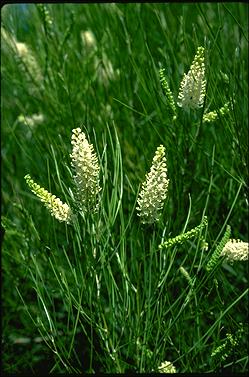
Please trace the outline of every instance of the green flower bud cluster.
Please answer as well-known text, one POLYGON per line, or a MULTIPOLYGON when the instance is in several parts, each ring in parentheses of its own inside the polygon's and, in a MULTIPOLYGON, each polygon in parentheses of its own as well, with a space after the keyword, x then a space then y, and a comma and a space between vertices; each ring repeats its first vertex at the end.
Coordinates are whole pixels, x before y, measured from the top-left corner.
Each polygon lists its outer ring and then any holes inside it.
POLYGON ((186 279, 190 287, 192 287, 194 283, 193 279, 191 278, 189 274, 185 268, 181 266, 179 269, 182 274, 186 279))
POLYGON ((72 212, 70 208, 66 203, 62 203, 62 201, 54 195, 50 193, 45 189, 40 186, 31 179, 30 175, 27 175, 24 177, 27 183, 31 190, 44 204, 46 208, 50 211, 51 215, 61 222, 65 221, 66 223, 70 223, 72 215, 72 212))
POLYGON ((49 36, 52 36, 53 32, 53 21, 50 13, 46 5, 42 3, 40 4, 36 4, 36 6, 41 16, 44 23, 45 28, 45 32, 48 33, 49 36))
POLYGON ((176 115, 176 108, 175 103, 172 92, 171 91, 168 82, 164 73, 165 69, 160 69, 159 72, 160 79, 163 92, 166 98, 167 109, 169 113, 173 120, 175 120, 177 116, 176 115))
POLYGON ((187 241, 188 240, 198 235, 201 231, 207 224, 208 223, 207 218, 205 215, 201 223, 201 224, 187 232, 179 235, 174 238, 171 238, 159 245, 159 249, 168 248, 176 245, 180 245, 187 241))
POLYGON ((205 122, 210 123, 215 121, 221 117, 222 117, 229 113, 230 109, 229 108, 229 103, 226 103, 225 105, 216 111, 214 111, 204 114, 203 118, 203 122, 205 122))
POLYGON ((178 103, 177 101, 178 106, 186 109, 189 108, 195 109, 203 106, 206 90, 205 68, 204 59, 204 53, 205 51, 203 47, 198 47, 197 52, 195 56, 192 64, 188 73, 186 75, 184 72, 184 76, 180 85, 179 93, 178 98, 178 103))
POLYGON ((160 145, 157 149, 155 155, 153 159, 152 164, 150 171, 146 176, 146 180, 143 182, 142 187, 137 202, 138 206, 137 207, 138 214, 141 218, 142 223, 146 223, 151 224, 159 220, 159 216, 162 209, 167 195, 169 180, 167 177, 167 167, 166 163, 165 150, 164 146, 160 145))
POLYGON ((213 270, 217 264, 224 248, 230 237, 231 233, 231 228, 228 224, 227 227, 223 237, 220 242, 217 246, 212 255, 208 263, 207 262, 206 270, 209 272, 213 270))
POLYGON ((222 345, 219 346, 212 352, 211 357, 218 363, 226 361, 226 360, 234 351, 239 345, 239 342, 241 338, 244 331, 242 323, 239 323, 239 327, 237 330, 235 335, 233 335, 229 333, 227 333, 222 345))

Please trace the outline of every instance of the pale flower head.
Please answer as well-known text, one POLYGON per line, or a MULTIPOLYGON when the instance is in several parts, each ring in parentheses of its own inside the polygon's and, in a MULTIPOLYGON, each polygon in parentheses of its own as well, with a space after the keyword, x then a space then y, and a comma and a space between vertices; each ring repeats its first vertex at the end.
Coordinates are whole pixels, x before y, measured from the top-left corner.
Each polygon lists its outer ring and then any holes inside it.
POLYGON ((33 52, 26 43, 20 42, 17 41, 14 36, 13 36, 9 33, 3 28, 1 28, 1 35, 2 37, 18 58, 22 63, 22 64, 32 77, 34 81, 39 82, 41 82, 43 77, 42 74, 41 69, 33 53, 33 52))
POLYGON ((249 246, 248 242, 244 242, 240 240, 232 239, 230 239, 226 244, 221 254, 221 256, 225 257, 227 261, 231 262, 236 261, 244 261, 248 260, 249 254, 249 246))
POLYGON ((43 123, 44 121, 44 115, 40 113, 36 114, 33 114, 29 116, 25 116, 22 114, 19 115, 17 119, 20 122, 26 124, 30 127, 32 128, 43 123))
POLYGON ((22 57, 24 57, 27 53, 28 55, 29 50, 28 52, 28 48, 26 44, 21 42, 16 42, 16 46, 15 44, 18 54, 22 57))
POLYGON ((176 373, 176 369, 174 365, 172 365, 174 364, 168 361, 166 361, 162 363, 161 364, 158 368, 158 372, 161 373, 176 373))
POLYGON ((138 214, 141 218, 142 223, 153 223, 159 220, 160 212, 162 210, 167 194, 168 187, 169 181, 167 177, 167 167, 166 163, 165 150, 164 146, 160 145, 157 149, 155 155, 153 159, 152 164, 150 171, 146 176, 146 180, 143 182, 142 187, 137 200, 138 208, 137 206, 138 214))
POLYGON ((84 133, 80 128, 72 129, 72 136, 71 141, 72 147, 72 152, 70 156, 72 161, 71 162, 75 172, 74 178, 76 186, 77 192, 77 196, 78 202, 80 209, 87 211, 90 210, 95 210, 97 207, 97 195, 101 189, 99 185, 99 175, 100 169, 97 157, 92 144, 89 144, 84 133))
POLYGON ((205 96, 206 88, 205 70, 204 55, 204 51, 205 51, 203 47, 198 47, 197 52, 195 56, 192 64, 188 73, 186 75, 184 72, 184 76, 180 85, 179 93, 178 98, 178 103, 177 101, 178 106, 185 108, 190 108, 195 109, 203 106, 205 96))
POLYGON ((81 35, 82 42, 84 46, 85 47, 90 50, 96 48, 96 40, 94 35, 92 31, 90 30, 85 30, 87 31, 82 31, 80 35, 81 35))

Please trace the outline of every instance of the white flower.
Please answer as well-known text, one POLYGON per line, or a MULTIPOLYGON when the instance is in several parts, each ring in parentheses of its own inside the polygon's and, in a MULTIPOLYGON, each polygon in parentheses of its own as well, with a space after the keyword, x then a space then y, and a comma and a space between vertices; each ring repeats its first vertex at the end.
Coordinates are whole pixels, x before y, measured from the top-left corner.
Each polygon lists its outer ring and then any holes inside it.
POLYGON ((40 82, 43 78, 41 70, 33 53, 26 43, 20 42, 17 41, 14 36, 13 36, 9 33, 3 28, 1 28, 1 36, 14 52, 29 73, 29 74, 35 82, 40 82))
POLYGON ((158 369, 158 372, 161 373, 176 373, 176 369, 173 364, 174 363, 168 362, 170 361, 166 361, 162 363, 161 364, 158 369))
POLYGON ((18 55, 22 61, 24 65, 35 82, 40 82, 42 79, 42 75, 41 70, 37 62, 37 61, 29 47, 24 43, 19 42, 15 41, 15 47, 18 55))
POLYGON ((79 34, 81 35, 82 42, 85 48, 87 48, 89 50, 93 50, 97 47, 96 42, 95 36, 91 30, 85 30, 87 31, 83 31, 79 34))
POLYGON ((190 108, 194 109, 202 106, 204 101, 206 88, 205 70, 204 57, 204 47, 198 47, 197 52, 194 59, 189 71, 186 75, 184 72, 184 76, 180 86, 178 98, 178 103, 177 101, 178 106, 185 108, 190 108))
POLYGON ((155 155, 153 159, 152 164, 150 171, 146 176, 146 181, 142 183, 142 188, 139 194, 137 202, 138 206, 137 209, 139 213, 138 214, 141 218, 142 223, 152 223, 159 220, 160 211, 163 207, 164 201, 166 197, 168 188, 169 181, 167 178, 167 170, 165 153, 165 149, 161 144, 157 149, 155 155))
POLYGON ((227 260, 231 262, 236 261, 243 261, 248 260, 249 254, 249 244, 240 240, 232 239, 230 239, 226 244, 221 254, 221 256, 225 256, 227 260))
POLYGON ((19 115, 17 119, 18 121, 18 122, 26 124, 30 127, 32 128, 36 126, 37 125, 42 124, 44 121, 44 115, 40 113, 38 114, 33 114, 29 116, 25 116, 22 114, 19 115))
POLYGON ((76 184, 77 190, 77 198, 79 203, 80 209, 88 211, 89 210, 95 210, 97 207, 97 195, 101 189, 99 185, 99 175, 100 169, 97 157, 94 151, 92 144, 89 144, 84 133, 80 128, 72 129, 72 136, 71 143, 73 147, 72 152, 70 156, 72 160, 71 163, 74 169, 75 173, 74 179, 76 184))
POLYGON ((71 220, 72 212, 70 208, 66 203, 62 203, 62 201, 54 195, 53 195, 33 181, 30 176, 31 175, 27 175, 24 177, 28 185, 33 193, 44 203, 46 208, 50 210, 51 215, 54 216, 57 220, 62 221, 60 222, 64 221, 69 224, 71 220))

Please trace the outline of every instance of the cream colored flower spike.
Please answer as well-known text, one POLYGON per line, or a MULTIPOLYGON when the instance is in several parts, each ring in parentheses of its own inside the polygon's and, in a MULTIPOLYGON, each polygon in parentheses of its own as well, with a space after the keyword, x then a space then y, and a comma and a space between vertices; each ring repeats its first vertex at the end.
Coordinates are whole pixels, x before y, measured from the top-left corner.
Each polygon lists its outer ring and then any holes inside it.
POLYGON ((240 240, 232 239, 230 239, 226 244, 221 254, 221 256, 225 256, 228 262, 229 261, 244 261, 248 260, 249 254, 249 244, 240 240))
POLYGON ((204 57, 204 51, 205 51, 203 47, 198 47, 197 52, 195 56, 192 64, 188 73, 184 75, 183 79, 180 85, 179 93, 178 98, 178 103, 177 101, 178 106, 185 108, 185 109, 190 108, 195 109, 203 106, 205 96, 206 88, 205 70, 204 57))
POLYGON ((97 208, 97 194, 101 189, 99 185, 99 175, 100 169, 97 157, 95 151, 94 153, 93 145, 89 144, 84 133, 80 128, 72 129, 72 134, 71 143, 73 148, 72 149, 71 157, 72 161, 71 163, 74 169, 75 173, 74 178, 77 190, 77 198, 79 206, 83 211, 94 210, 97 208))
POLYGON ((152 164, 150 171, 146 176, 145 182, 143 182, 141 191, 140 191, 137 202, 138 206, 137 207, 138 214, 141 218, 142 223, 147 223, 151 224, 159 220, 159 216, 165 200, 166 199, 169 181, 167 177, 167 168, 166 163, 165 150, 164 146, 160 145, 157 149, 155 155, 153 159, 152 164))
POLYGON ((168 361, 163 362, 159 367, 158 370, 159 373, 176 373, 176 369, 174 365, 172 365, 174 364, 168 361))

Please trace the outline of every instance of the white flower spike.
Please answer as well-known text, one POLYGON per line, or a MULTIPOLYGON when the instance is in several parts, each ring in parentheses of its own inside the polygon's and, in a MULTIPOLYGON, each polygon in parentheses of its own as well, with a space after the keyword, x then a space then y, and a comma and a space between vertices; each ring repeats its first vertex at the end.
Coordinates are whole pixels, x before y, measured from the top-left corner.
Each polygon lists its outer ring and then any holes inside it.
POLYGON ((167 177, 167 167, 166 163, 165 150, 164 146, 160 145, 157 149, 155 155, 153 159, 152 164, 150 171, 146 176, 146 181, 142 183, 142 188, 139 194, 137 202, 138 206, 137 209, 139 213, 138 214, 141 218, 142 223, 147 223, 151 224, 159 220, 159 216, 165 200, 166 199, 169 181, 167 177))
POLYGON ((204 51, 205 51, 203 47, 198 47, 197 52, 195 56, 192 64, 188 73, 186 75, 184 72, 184 76, 180 85, 179 93, 178 97, 178 101, 177 103, 179 107, 183 107, 185 109, 190 108, 195 109, 203 106, 205 96, 206 88, 205 70, 204 57, 204 51))
POLYGON ((79 207, 84 211, 93 210, 93 211, 97 209, 97 195, 101 189, 99 185, 99 175, 100 169, 97 157, 92 144, 89 144, 84 133, 80 128, 72 129, 72 134, 71 143, 73 148, 70 156, 72 160, 71 163, 74 169, 75 173, 74 178, 77 190, 77 196, 79 207))
POLYGON ((176 369, 174 365, 172 365, 174 364, 168 361, 166 361, 164 362, 159 366, 158 371, 160 373, 171 373, 169 374, 173 373, 176 373, 176 369))

